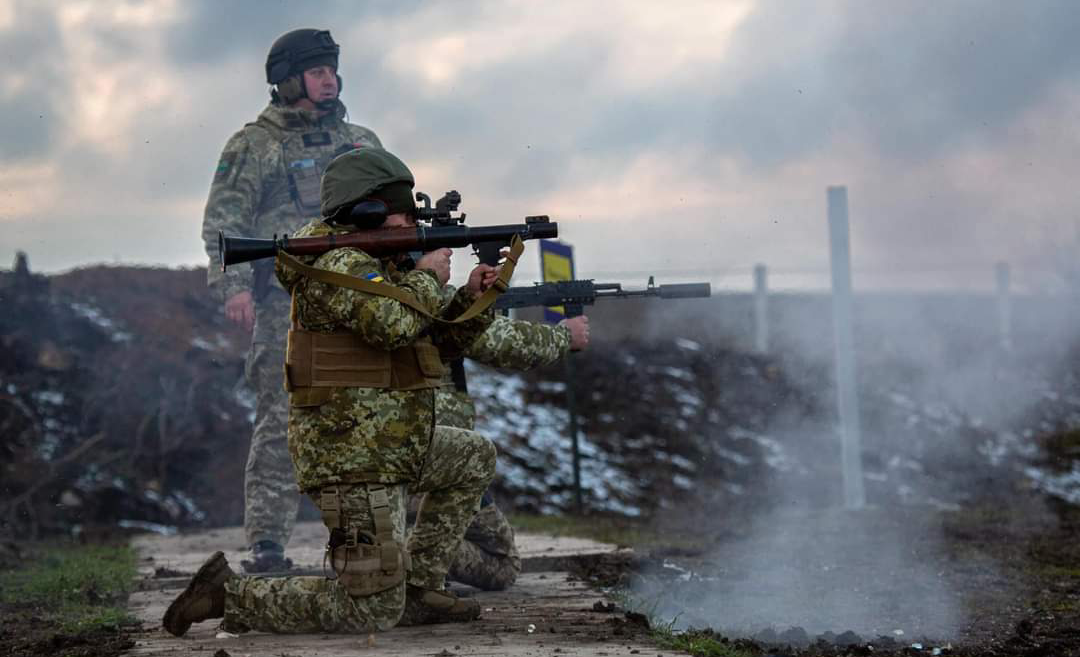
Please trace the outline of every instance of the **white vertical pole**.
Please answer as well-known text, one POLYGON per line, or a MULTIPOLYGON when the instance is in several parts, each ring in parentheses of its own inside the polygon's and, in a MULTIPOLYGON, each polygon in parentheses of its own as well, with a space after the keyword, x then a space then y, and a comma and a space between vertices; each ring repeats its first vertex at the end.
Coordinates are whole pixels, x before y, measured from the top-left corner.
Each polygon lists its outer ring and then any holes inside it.
POLYGON ((843 485, 845 506, 850 509, 858 509, 865 505, 861 458, 861 431, 855 369, 855 352, 852 322, 852 286, 847 195, 845 187, 829 187, 827 191, 832 279, 832 302, 834 329, 838 409, 841 428, 843 485))
POLYGON ((1005 262, 998 262, 995 267, 998 322, 998 334, 1000 348, 1005 351, 1010 351, 1013 345, 1012 334, 1012 313, 1010 288, 1011 284, 1011 272, 1009 264, 1005 262))
POLYGON ((764 264, 757 264, 754 268, 754 280, 755 288, 754 305, 755 339, 754 343, 756 352, 763 354, 768 352, 769 348, 768 302, 767 269, 764 264))

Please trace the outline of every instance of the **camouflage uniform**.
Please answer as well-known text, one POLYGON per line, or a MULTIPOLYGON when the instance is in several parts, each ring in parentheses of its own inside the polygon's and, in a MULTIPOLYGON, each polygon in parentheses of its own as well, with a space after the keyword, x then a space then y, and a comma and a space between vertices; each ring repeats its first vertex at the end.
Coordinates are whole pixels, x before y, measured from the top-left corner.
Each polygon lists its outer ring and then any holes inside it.
MULTIPOLYGON (((249 629, 289 633, 312 632, 362 632, 393 627, 403 611, 406 583, 425 589, 442 590, 451 560, 495 470, 495 449, 491 442, 472 431, 435 425, 435 389, 401 390, 361 387, 334 387, 321 405, 299 406, 295 393, 289 415, 288 442, 300 488, 313 496, 331 486, 343 487, 342 514, 348 526, 370 531, 374 529, 369 500, 363 485, 372 481, 387 485, 395 541, 404 542, 406 489, 426 494, 407 547, 413 563, 405 581, 383 592, 365 597, 351 597, 339 581, 318 577, 257 578, 233 576, 226 585, 225 618, 229 629, 249 629)), ((386 351, 409 346, 428 334, 439 349, 459 353, 489 326, 493 315, 490 310, 466 322, 451 326, 436 324, 395 300, 312 281, 278 265, 278 278, 293 291, 298 322, 305 330, 325 333, 348 331, 372 347, 386 351)), ((462 290, 447 306, 442 303, 438 279, 429 271, 402 272, 355 249, 342 248, 327 252, 313 261, 315 267, 371 280, 381 280, 408 291, 434 315, 459 316, 471 301, 462 290)), ((301 230, 296 236, 320 235, 333 231, 326 223, 314 223, 301 230)))
POLYGON ((249 264, 234 265, 222 273, 218 253, 218 233, 266 238, 291 232, 319 215, 318 176, 335 154, 354 147, 382 147, 372 130, 344 122, 345 109, 339 102, 336 111, 321 117, 314 112, 270 103, 253 123, 248 124, 228 140, 216 170, 204 216, 202 234, 211 263, 208 269, 208 285, 222 302, 245 290, 256 296, 254 333, 245 366, 246 379, 256 394, 255 423, 245 474, 245 533, 249 546, 266 539, 284 546, 290 537, 298 510, 299 496, 286 442, 287 398, 282 385, 282 368, 290 298, 265 270, 256 291, 256 275, 249 264))
MULTIPOLYGON (((521 569, 520 557, 515 545, 513 529, 498 507, 488 500, 481 508, 466 530, 465 538, 451 565, 450 576, 452 580, 487 590, 502 590, 512 585, 521 569)), ((555 363, 569 352, 571 332, 565 327, 527 322, 498 316, 492 324, 465 352, 466 356, 489 366, 520 370, 555 363)), ((475 421, 475 406, 468 394, 459 391, 447 377, 436 395, 436 417, 439 424, 473 430, 475 421)))

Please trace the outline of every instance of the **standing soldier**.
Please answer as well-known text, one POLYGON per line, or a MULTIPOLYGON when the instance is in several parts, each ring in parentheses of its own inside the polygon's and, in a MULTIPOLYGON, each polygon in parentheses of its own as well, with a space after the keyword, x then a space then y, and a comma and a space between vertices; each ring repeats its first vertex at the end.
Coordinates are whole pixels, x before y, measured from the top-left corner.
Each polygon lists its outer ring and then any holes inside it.
POLYGON ((207 272, 210 289, 223 301, 227 318, 254 333, 245 366, 247 380, 256 393, 254 430, 245 471, 245 534, 253 559, 242 562, 248 573, 287 569, 292 564, 283 554, 297 516, 299 496, 286 443, 287 400, 282 384, 282 366, 288 321, 289 296, 272 278, 272 262, 234 266, 222 273, 218 260, 217 232, 264 237, 291 233, 320 214, 320 177, 333 156, 358 147, 382 147, 373 131, 344 121, 345 109, 339 99, 342 81, 337 72, 339 48, 327 30, 299 29, 284 34, 272 45, 265 65, 267 82, 273 86, 270 103, 255 120, 229 138, 217 166, 205 212, 202 235, 212 263, 207 272))
MULTIPOLYGON (((491 296, 476 301, 502 274, 488 265, 478 265, 448 305, 440 294, 450 275, 450 249, 440 249, 423 255, 412 270, 397 269, 398 257, 376 258, 356 248, 336 248, 302 263, 280 255, 276 276, 293 294, 285 371, 289 387, 288 443, 300 488, 314 499, 331 534, 326 553, 337 579, 316 576, 271 578, 235 575, 219 551, 206 561, 164 615, 163 624, 174 635, 184 634, 192 623, 222 616, 229 631, 256 630, 284 633, 365 632, 392 627, 405 612, 415 623, 476 619, 480 610, 476 600, 458 599, 444 587, 452 559, 495 471, 495 445, 473 431, 435 425, 435 394, 444 372, 439 353, 462 353, 492 322, 491 296), (405 491, 424 494, 416 524, 405 548, 405 491)), ((330 164, 323 179, 322 211, 327 220, 306 225, 296 236, 340 235, 356 228, 415 226, 412 173, 399 159, 381 149, 363 148, 341 155, 330 164), (384 213, 354 219, 351 209, 362 201, 383 206, 384 213)))

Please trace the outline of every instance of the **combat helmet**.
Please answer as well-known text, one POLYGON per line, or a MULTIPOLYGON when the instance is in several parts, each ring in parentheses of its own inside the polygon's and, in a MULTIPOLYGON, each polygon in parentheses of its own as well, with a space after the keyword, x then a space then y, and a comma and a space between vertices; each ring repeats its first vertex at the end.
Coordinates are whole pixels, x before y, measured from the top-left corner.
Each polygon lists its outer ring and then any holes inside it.
POLYGON ((398 213, 415 213, 416 207, 411 193, 415 183, 412 173, 399 158, 383 149, 363 147, 348 151, 334 158, 326 168, 321 182, 321 213, 327 221, 339 225, 349 225, 361 228, 374 228, 382 224, 387 215, 398 213))
MULTIPOLYGON (((268 54, 265 66, 267 82, 277 88, 270 93, 275 102, 291 104, 307 96, 302 74, 307 69, 322 65, 329 65, 337 69, 340 47, 333 39, 328 30, 298 29, 283 34, 273 44, 268 54)), ((319 109, 329 110, 337 101, 323 101, 319 109)), ((339 95, 343 82, 339 74, 337 78, 339 95)))

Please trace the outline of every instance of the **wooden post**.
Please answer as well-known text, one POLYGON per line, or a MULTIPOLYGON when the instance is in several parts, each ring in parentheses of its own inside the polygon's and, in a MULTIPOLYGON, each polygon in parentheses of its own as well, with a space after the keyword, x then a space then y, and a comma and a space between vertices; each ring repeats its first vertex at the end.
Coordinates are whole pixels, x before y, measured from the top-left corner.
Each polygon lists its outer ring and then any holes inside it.
POLYGON ((763 354, 768 353, 769 345, 768 304, 767 269, 764 264, 757 264, 754 268, 754 282, 755 286, 754 305, 754 319, 755 337, 754 346, 757 353, 763 354))
POLYGON ((1011 351, 1013 345, 1012 332, 1012 315, 1010 287, 1011 283, 1011 270, 1009 264, 1005 262, 998 262, 995 267, 998 325, 998 336, 1000 348, 1004 351, 1011 351))
POLYGON ((852 284, 847 194, 845 187, 829 187, 827 191, 832 279, 832 303, 835 345, 837 398, 842 441, 842 469, 845 506, 850 509, 858 509, 865 505, 861 457, 861 432, 859 403, 856 380, 856 364, 852 312, 852 284))

